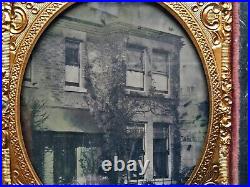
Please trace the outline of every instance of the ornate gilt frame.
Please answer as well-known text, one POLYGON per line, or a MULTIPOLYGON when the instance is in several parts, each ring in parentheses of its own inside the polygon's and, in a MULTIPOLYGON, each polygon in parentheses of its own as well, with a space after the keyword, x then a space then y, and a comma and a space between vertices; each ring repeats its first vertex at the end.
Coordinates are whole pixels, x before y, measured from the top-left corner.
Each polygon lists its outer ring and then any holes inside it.
MULTIPOLYGON (((187 184, 226 184, 230 183, 229 170, 229 148, 231 140, 231 107, 232 103, 231 94, 232 87, 231 80, 230 53, 232 22, 232 3, 161 3, 159 4, 172 14, 180 23, 187 32, 194 44, 201 58, 206 75, 208 85, 210 105, 208 132, 202 155, 187 184)), ((3 102, 2 115, 2 178, 4 184, 40 184, 41 182, 35 172, 27 155, 22 136, 20 121, 20 94, 22 78, 26 64, 34 46, 39 37, 52 20, 64 10, 75 3, 66 3, 61 2, 51 3, 2 3, 2 45, 3 49, 2 56, 2 98, 3 102)))

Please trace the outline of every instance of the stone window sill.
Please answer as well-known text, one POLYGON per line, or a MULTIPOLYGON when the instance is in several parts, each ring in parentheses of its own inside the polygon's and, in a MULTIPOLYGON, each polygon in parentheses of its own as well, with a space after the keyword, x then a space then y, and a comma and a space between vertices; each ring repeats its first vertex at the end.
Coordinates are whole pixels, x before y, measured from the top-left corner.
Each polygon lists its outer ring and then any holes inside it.
POLYGON ((170 98, 170 94, 169 93, 165 93, 157 92, 157 90, 155 94, 158 96, 161 96, 165 98, 170 98))
POLYGON ((86 93, 87 91, 88 90, 82 87, 67 86, 65 86, 64 89, 65 91, 70 92, 71 92, 86 93))
MULTIPOLYGON (((126 94, 131 95, 135 95, 136 97, 136 95, 144 97, 148 97, 149 95, 150 94, 146 91, 143 91, 130 89, 126 89, 126 94)), ((164 97, 165 98, 170 98, 170 94, 168 93, 160 93, 162 92, 155 91, 155 95, 164 97)))
POLYGON ((23 83, 24 88, 25 87, 34 88, 38 88, 38 83, 35 82, 25 81, 23 83))
POLYGON ((137 90, 129 89, 124 90, 126 91, 126 94, 137 95, 146 97, 148 95, 146 91, 137 90))

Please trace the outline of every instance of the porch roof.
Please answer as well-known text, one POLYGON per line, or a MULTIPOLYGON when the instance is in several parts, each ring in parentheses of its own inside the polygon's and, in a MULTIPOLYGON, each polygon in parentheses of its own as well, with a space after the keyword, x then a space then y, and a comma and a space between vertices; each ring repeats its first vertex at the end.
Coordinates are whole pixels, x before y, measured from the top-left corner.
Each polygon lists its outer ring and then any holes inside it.
POLYGON ((87 110, 83 109, 65 108, 53 107, 55 108, 48 108, 47 110, 48 118, 41 126, 36 128, 36 130, 43 131, 47 131, 66 132, 72 132, 93 133, 100 133, 103 131, 98 126, 94 119, 87 110))

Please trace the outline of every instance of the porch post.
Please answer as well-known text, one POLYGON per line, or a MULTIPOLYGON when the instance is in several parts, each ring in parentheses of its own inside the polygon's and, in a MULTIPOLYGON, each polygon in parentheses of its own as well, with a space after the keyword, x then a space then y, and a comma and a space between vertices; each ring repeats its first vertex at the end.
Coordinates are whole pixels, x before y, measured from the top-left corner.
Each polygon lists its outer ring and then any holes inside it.
POLYGON ((151 117, 150 118, 151 114, 150 116, 149 114, 147 122, 145 129, 145 160, 149 160, 150 162, 145 174, 145 180, 153 180, 153 121, 151 117))
POLYGON ((76 159, 77 165, 76 163, 77 169, 77 183, 80 184, 86 184, 86 179, 84 175, 83 174, 83 169, 81 165, 81 161, 82 157, 81 155, 84 150, 84 148, 82 147, 77 147, 76 150, 76 159))
POLYGON ((47 184, 54 184, 54 171, 53 173, 54 167, 53 169, 54 165, 54 153, 53 149, 47 146, 44 149, 44 183, 47 184))

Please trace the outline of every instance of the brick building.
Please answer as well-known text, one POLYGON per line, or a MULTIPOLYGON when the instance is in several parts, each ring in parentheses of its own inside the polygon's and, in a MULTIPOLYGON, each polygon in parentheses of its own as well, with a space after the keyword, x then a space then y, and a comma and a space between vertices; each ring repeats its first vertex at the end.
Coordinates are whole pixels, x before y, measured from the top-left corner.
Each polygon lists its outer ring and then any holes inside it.
POLYGON ((88 101, 88 75, 86 71, 87 65, 91 65, 93 72, 103 71, 106 66, 114 66, 110 56, 116 56, 126 63, 124 82, 127 98, 137 98, 143 102, 149 99, 152 87, 154 90, 154 94, 160 97, 162 102, 166 103, 164 113, 156 107, 156 112, 144 109, 141 113, 134 116, 127 128, 129 132, 136 132, 130 137, 135 141, 133 150, 130 155, 130 159, 150 160, 149 167, 144 176, 139 176, 135 173, 127 173, 123 183, 142 183, 148 181, 159 184, 166 184, 175 183, 178 177, 181 150, 177 142, 179 137, 177 132, 180 83, 180 51, 183 45, 180 36, 126 23, 117 22, 99 24, 67 16, 64 16, 46 31, 37 45, 31 57, 24 78, 22 94, 24 103, 23 111, 29 111, 31 120, 27 120, 27 115, 23 124, 32 128, 32 138, 31 153, 32 161, 37 172, 45 184, 62 183, 70 184, 75 183, 85 184, 92 183, 107 183, 108 179, 98 174, 100 169, 97 160, 101 150, 104 131, 97 123, 91 112, 88 101), (35 116, 34 111, 35 107, 45 111, 39 111, 44 118, 34 120, 35 116), (88 159, 92 159, 90 164, 86 164, 88 159))

